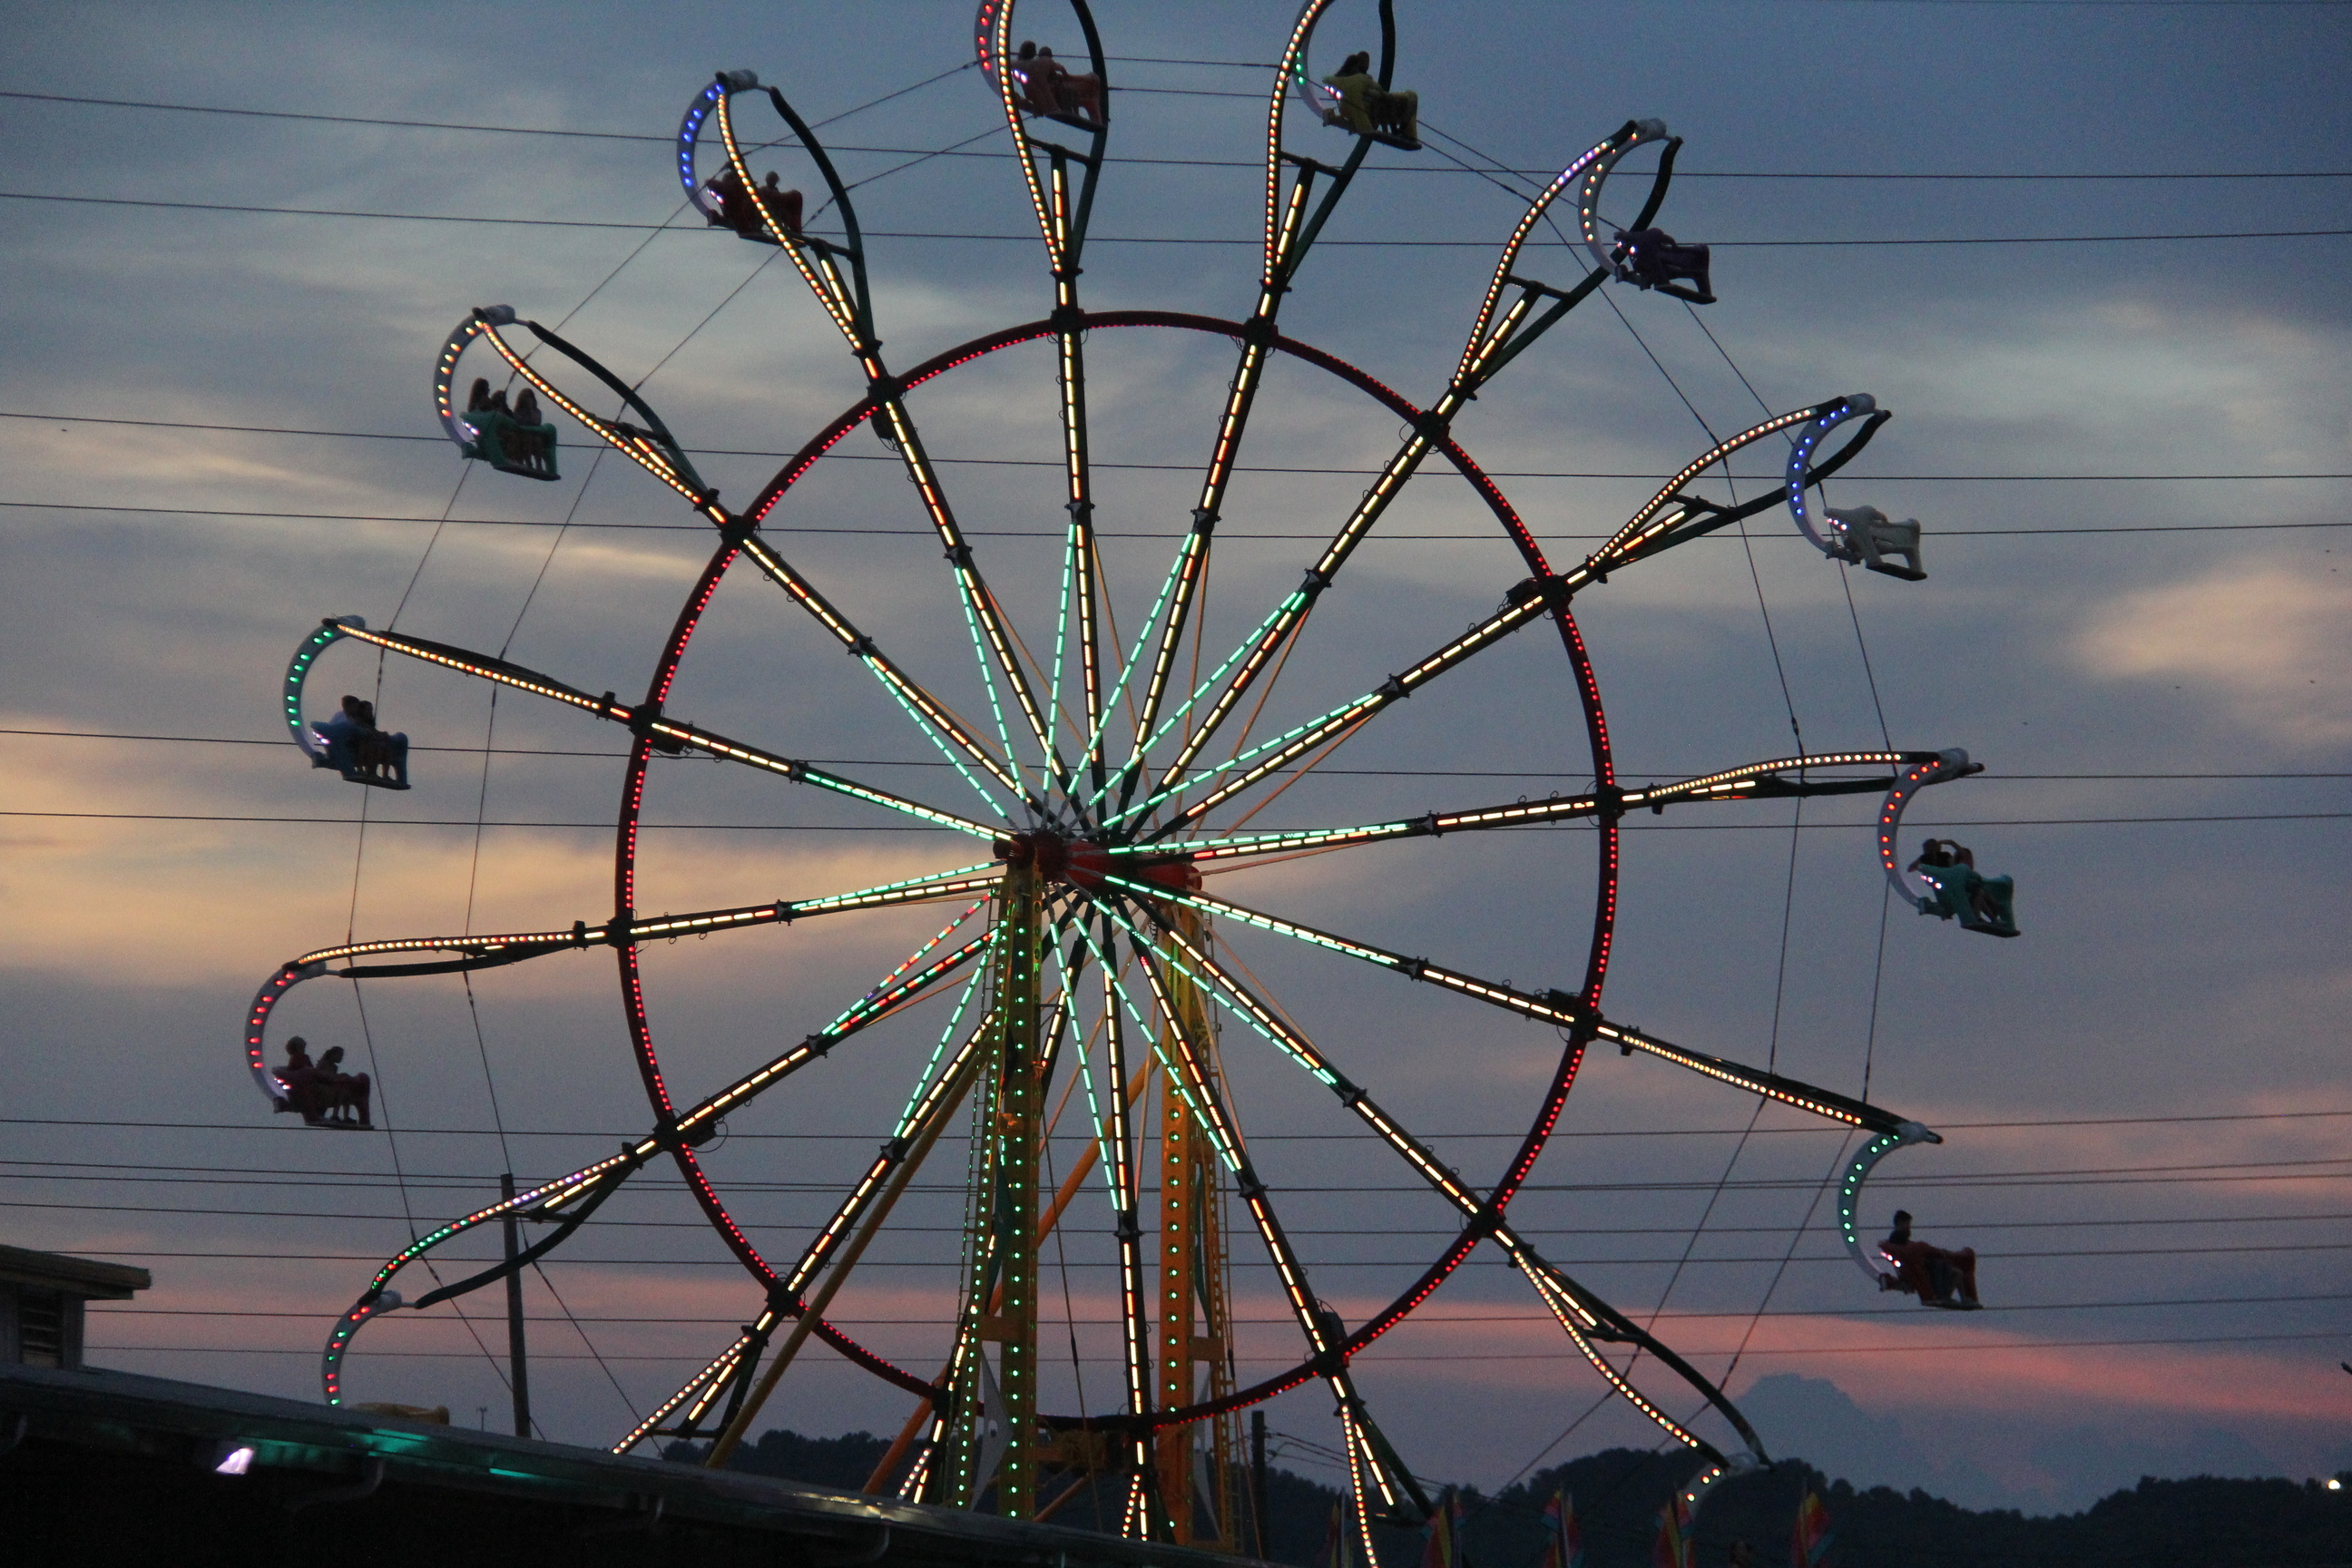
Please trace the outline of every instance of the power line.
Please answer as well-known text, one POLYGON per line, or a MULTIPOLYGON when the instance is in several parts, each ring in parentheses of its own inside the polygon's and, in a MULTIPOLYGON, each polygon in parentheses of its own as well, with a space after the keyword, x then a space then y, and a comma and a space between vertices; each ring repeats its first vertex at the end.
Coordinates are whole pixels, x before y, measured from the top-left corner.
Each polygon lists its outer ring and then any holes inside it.
MULTIPOLYGON (((1944 820, 1906 825, 1915 828, 2037 827, 2053 826, 2178 825, 2205 823, 2293 822, 2352 818, 2352 811, 2289 813, 2183 814, 2167 816, 1944 820)), ((361 822, 357 816, 16 810, 0 810, 0 817, 110 821, 194 822, 242 825, 348 826, 361 822)), ((867 825, 645 822, 638 831, 779 833, 800 832, 877 833, 950 833, 961 830, 919 823, 884 822, 867 825)), ((404 819, 373 818, 368 826, 383 828, 490 826, 542 830, 611 829, 612 820, 489 820, 433 818, 404 819)), ((1626 823, 1620 830, 1632 833, 1719 832, 1779 832, 1790 830, 1786 824, 1626 823)), ((1796 830, 1805 834, 1875 831, 1875 823, 1807 823, 1796 830)), ((1493 830, 1512 833, 1553 833, 1590 831, 1590 824, 1544 824, 1493 830)))
MULTIPOLYGON (((674 135, 497 124, 396 119, 198 105, 23 91, 0 91, 0 99, 290 121, 615 142, 667 146, 675 143, 674 135)), ((1679 180, 2000 182, 2126 182, 2326 179, 2352 178, 2352 171, 2118 172, 1885 172, 1712 171, 1677 168, 1679 180)), ((1258 169, 1264 165, 1252 161, 1114 156, 1106 161, 1123 164, 1258 169)), ((1112 56, 1113 62, 1226 67, 1236 68, 1276 68, 1270 62, 1214 61, 1112 56)), ((832 143, 827 152, 900 155, 931 151, 924 148, 832 143)), ((1473 174, 1478 172, 1438 165, 1373 165, 1376 173, 1473 174)), ((1548 167, 1507 171, 1530 178, 1551 178, 1558 171, 1548 167)), ((1005 151, 955 154, 1009 162, 1015 154, 1005 151)))
MULTIPOLYGON (((1988 773, 1974 776, 1975 784, 2016 782, 2200 781, 2336 779, 2352 777, 2347 772, 2254 772, 2251 773, 1988 773)), ((80 731, 0 727, 0 736, 231 745, 272 748, 287 743, 282 738, 266 739, 167 735, 136 732, 80 731)), ((1472 778, 1548 781, 1566 776, 1557 770, 1358 769, 1325 767, 1315 770, 1319 776, 1472 778)), ((491 747, 488 755, 553 756, 615 761, 625 760, 627 752, 539 748, 491 747)), ((954 764, 940 760, 807 758, 803 760, 826 767, 950 767, 954 764)), ((1619 776, 1631 779, 1678 777, 1706 770, 1683 770, 1680 773, 1621 767, 1619 776)), ((475 755, 486 754, 484 747, 412 745, 412 752, 475 755)))
MULTIPOLYGON (((310 1311, 285 1310, 241 1311, 235 1309, 166 1309, 148 1307, 119 1308, 92 1301, 88 1311, 93 1316, 147 1316, 243 1317, 310 1321, 343 1310, 344 1302, 310 1311)), ((1484 1324, 1557 1325, 1557 1318, 1541 1311, 1469 1312, 1432 1310, 1415 1315, 1413 1321, 1421 1327, 1484 1324)), ((739 1318, 727 1316, 679 1317, 618 1316, 581 1316, 579 1321, 614 1325, 668 1327, 728 1327, 739 1324, 739 1318)), ((860 1331, 879 1327, 936 1326, 938 1320, 925 1317, 860 1317, 842 1321, 860 1331)), ((1286 1313, 1259 1316, 1236 1314, 1229 1321, 1241 1325, 1296 1327, 1296 1318, 1286 1313)), ((413 1314, 382 1320, 388 1322, 427 1323, 435 1321, 413 1314)), ((1087 1326, 1117 1327, 1117 1318, 1082 1319, 1087 1326)), ((1696 1355, 1729 1353, 1727 1350, 1689 1352, 1696 1355)), ((562 1320, 534 1318, 529 1321, 553 1322, 562 1320)))
MULTIPOLYGON (((2217 1122, 2271 1121, 2352 1117, 2352 1109, 2338 1110, 1985 1121, 1938 1121, 1940 1131, 2008 1130, 2217 1122)), ((252 1122, 225 1123, 0 1116, 0 1125, 37 1125, 163 1130, 278 1131, 308 1131, 252 1122)), ((1739 1128, 1654 1128, 1651 1129, 1554 1130, 1550 1138, 1645 1138, 1684 1136, 1738 1136, 1739 1128)), ((866 1133, 771 1132, 735 1131, 729 1134, 729 1141, 742 1139, 871 1144, 872 1137, 866 1133)), ((627 1130, 505 1130, 509 1137, 622 1138, 638 1135, 627 1130)), ((1252 1142, 1362 1141, 1368 1133, 1253 1133, 1252 1142)), ((1496 1139, 1521 1140, 1523 1130, 1486 1132, 1450 1131, 1423 1134, 1437 1140, 1496 1139)), ((1759 1128, 1753 1136, 1800 1135, 1839 1136, 1843 1130, 1835 1127, 1759 1128)), ((492 1135, 493 1129, 404 1127, 404 1134, 492 1135)))
MULTIPOLYGON (((1873 474, 1873 481, 1969 482, 2179 482, 2352 479, 2349 471, 2290 473, 1989 474, 1873 474)), ((0 418, 36 423, 81 423, 131 427, 403 442, 438 445, 448 439, 441 434, 354 431, 0 411, 0 418)), ((1649 472, 1487 469, 1490 479, 1632 479, 1662 482, 1666 475, 1649 472)), ((1373 478, 1377 469, 1313 466, 1235 464, 1234 472, 1373 478)), ((936 465, 1062 468, 1059 460, 997 458, 955 458, 932 455, 927 459, 936 465)), ((781 449, 684 447, 689 456, 760 458, 784 460, 797 454, 781 449)), ((1089 461, 1093 468, 1131 471, 1197 472, 1198 464, 1089 461)), ((902 460, 889 454, 835 452, 825 454, 829 461, 898 464, 902 460)), ((295 517, 345 517, 352 521, 428 521, 351 514, 257 513, 248 515, 295 517)), ((1732 475, 1736 481, 1779 484, 1780 474, 1732 475)), ((53 504, 65 508, 85 503, 16 502, 0 504, 37 507, 53 504)), ((1317 537, 1308 535, 1276 535, 1265 537, 1317 537)))
MULTIPOLYGON (((2288 1242, 2282 1243, 2167 1247, 2095 1248, 2069 1247, 2042 1251, 1979 1251, 1979 1258, 2003 1262, 2105 1258, 2164 1258, 2283 1252, 2309 1253, 2352 1250, 2352 1243, 2288 1242)), ((261 1210, 257 1209, 0 1201, 0 1208, 304 1220, 323 1225, 405 1220, 403 1215, 261 1210)), ((1675 1265, 1681 1267, 1744 1266, 1761 1264, 1847 1264, 1851 1258, 1842 1251, 1813 1256, 1618 1257, 1555 1258, 1552 1263, 1579 1268, 1675 1265)), ((1407 1238, 1454 1237, 1455 1230, 1285 1227, 1293 1237, 1407 1238)), ((707 1223, 688 1221, 607 1220, 600 1223, 610 1228, 709 1230, 707 1223)), ((894 1236, 931 1235, 963 1237, 962 1226, 896 1225, 888 1230, 894 1236)), ((803 1233, 806 1226, 752 1225, 738 1226, 747 1232, 803 1233)), ((1360 1260, 1360 1266, 1408 1265, 1414 1259, 1360 1260)), ((1547 1238, 1555 1233, 1529 1226, 1517 1233, 1531 1238, 1547 1238)), ((930 1264, 898 1262, 893 1267, 927 1267, 930 1264)))
MULTIPOLYGON (((1874 1185, 1932 1187, 1979 1185, 2028 1179, 2121 1176, 2158 1176, 2224 1171, 2277 1171, 2352 1163, 2352 1156, 2264 1161, 2231 1161, 2129 1166, 1997 1170, 1876 1177, 1874 1185)), ((330 1185, 368 1184, 343 1179, 348 1173, 290 1167, 200 1166, 121 1162, 34 1160, 0 1157, 0 1166, 32 1167, 33 1171, 0 1173, 21 1179, 75 1179, 190 1182, 215 1175, 313 1178, 337 1178, 330 1185), (105 1175, 68 1178, 41 1173, 52 1170, 99 1172, 171 1172, 173 1175, 130 1177, 105 1175)), ((1602 1183, 1529 1183, 1519 1190, 1578 1193, 1711 1190, 1709 1182, 1602 1183)), ((1285 1185, 1278 1190, 1297 1194, 1373 1192, 1426 1193, 1425 1185, 1352 1184, 1339 1186, 1285 1185)), ((833 1193, 835 1184, 754 1180, 730 1183, 742 1191, 833 1193)), ((1757 1190, 1811 1190, 1814 1181, 1759 1178, 1731 1182, 1729 1187, 1757 1190)), ((415 1173, 408 1178, 474 1187, 496 1179, 462 1173, 415 1173)), ((961 1184, 911 1184, 908 1191, 964 1192, 961 1184)), ((2324 1179, 2352 1176, 2352 1171, 2316 1173, 2324 1179)))
MULTIPOLYGON (((0 508, 139 516, 213 517, 254 520, 418 523, 493 527, 554 528, 565 525, 549 520, 431 518, 410 515, 350 514, 0 500, 0 508)), ((2258 522, 2068 526, 2003 529, 1937 529, 1937 538, 2029 538, 2075 535, 2192 533, 2352 528, 2352 519, 2258 522)), ((768 536, 929 537, 925 530, 912 528, 849 528, 779 525, 762 529, 768 536)), ((575 530, 709 533, 704 523, 574 522, 568 525, 575 530)), ((1367 542, 1493 542, 1496 536, 1467 533, 1412 533, 1391 531, 1367 536, 1367 542)), ((1324 533, 1235 530, 1219 534, 1227 540, 1328 542, 1324 533)), ((1055 531, 977 528, 964 530, 973 539, 1062 538, 1055 531)), ((1098 538, 1173 540, 1182 537, 1182 530, 1097 530, 1098 538)), ((2154 479, 2342 479, 2352 475, 2310 474, 2305 475, 2144 476, 2154 479)), ((1545 533, 1539 537, 1557 543, 1600 542, 1607 535, 1545 533)), ((1797 535, 1770 534, 1755 541, 1769 544, 1798 542, 1797 535)), ((1725 536, 1706 534, 1698 542, 1721 543, 1725 536)), ((1549 475, 1552 479, 1611 477, 1549 475)), ((1949 476, 1905 476, 1915 479, 1957 478, 1949 476)), ((2094 476, 2045 476, 2053 479, 2094 476)), ((1987 476, 1992 479, 2029 477, 1987 476)))
MULTIPOLYGON (((1803 1347, 1748 1350, 1748 1356, 1816 1356, 1941 1353, 1984 1353, 1988 1349, 2105 1348, 2152 1345, 2303 1342, 2343 1337, 2338 1330, 2312 1331, 2082 1341, 1983 1342, 1908 1345, 1803 1347)), ((1402 1364, 1487 1361, 1584 1362, 1577 1352, 1434 1353, 1402 1354, 1375 1348, 1351 1358, 1357 1363, 1402 1364)), ((317 1348, 280 1349, 263 1347, 123 1344, 88 1346, 89 1350, 104 1352, 215 1353, 316 1357, 317 1348)), ((709 1359, 705 1353, 624 1353, 603 1359, 630 1363, 698 1363, 709 1359)), ((471 1352, 371 1349, 368 1355, 411 1359, 471 1359, 471 1352)), ((1238 1364, 1273 1366, 1290 1365, 1290 1357, 1237 1356, 1238 1364)), ((535 1352, 533 1360, 584 1361, 592 1358, 569 1352, 535 1352)), ((1123 1365, 1117 1358, 1085 1357, 1086 1364, 1123 1365)), ((1703 1356, 1727 1353, 1718 1350, 1689 1350, 1687 1355, 1703 1356)))
MULTIPOLYGON (((270 216, 641 232, 702 233, 702 227, 674 224, 480 215, 403 213, 357 209, 328 209, 0 191, 0 200, 112 207, 270 216)), ((1853 248, 2206 241, 2344 237, 2352 234, 2352 228, 2254 231, 2188 231, 2149 234, 1859 237, 1827 239, 1717 239, 1709 242, 1719 248, 1853 248)), ((1153 245, 1194 247, 1259 247, 1261 238, 1189 236, 1089 236, 1092 245, 1153 245)), ((1034 235, 868 230, 864 238, 920 241, 1034 244, 1034 235)), ((1326 247, 1494 249, 1489 239, 1323 239, 1326 247)))

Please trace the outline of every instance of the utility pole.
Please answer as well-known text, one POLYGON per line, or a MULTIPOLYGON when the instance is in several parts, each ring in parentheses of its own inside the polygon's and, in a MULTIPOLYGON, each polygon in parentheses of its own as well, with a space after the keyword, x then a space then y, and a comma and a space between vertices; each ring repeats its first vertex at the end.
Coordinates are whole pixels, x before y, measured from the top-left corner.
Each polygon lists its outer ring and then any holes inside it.
POLYGON ((1262 1561, 1267 1560, 1267 1497, 1266 1425, 1264 1409, 1258 1407, 1251 1412, 1251 1438, 1252 1508, 1255 1539, 1255 1555, 1262 1561))
MULTIPOLYGON (((515 1434, 525 1438, 532 1436, 529 1394, 525 1330, 520 1274, 514 1267, 520 1252, 518 1226, 511 1209, 502 1218, 504 1253, 509 1270, 505 1280, 509 1325, 509 1380, 513 1401, 515 1434)), ((511 1201, 516 1192, 512 1173, 506 1173, 500 1178, 501 1197, 511 1201)))

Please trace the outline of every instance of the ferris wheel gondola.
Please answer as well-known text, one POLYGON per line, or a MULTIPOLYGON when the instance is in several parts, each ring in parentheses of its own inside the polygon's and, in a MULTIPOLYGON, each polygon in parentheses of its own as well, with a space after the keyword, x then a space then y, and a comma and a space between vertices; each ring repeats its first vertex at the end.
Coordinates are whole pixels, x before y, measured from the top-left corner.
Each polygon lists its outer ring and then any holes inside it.
POLYGON ((1097 159, 1109 121, 1109 79, 1098 29, 1085 0, 1072 0, 1072 8, 1085 38, 1090 69, 1074 74, 1056 58, 1052 48, 1025 39, 1015 48, 1010 41, 1010 21, 1013 7, 1009 0, 980 0, 973 23, 977 58, 984 76, 996 84, 1021 115, 1060 122, 1097 139, 1086 159, 1097 159))
POLYGON ((1913 795, 1922 787, 1982 772, 1982 764, 1971 763, 1965 750, 1953 749, 1905 769, 1886 794, 1878 819, 1878 848, 1883 868, 1893 890, 1920 914, 1958 921, 1965 930, 2008 939, 2021 934, 2013 914, 2014 880, 2010 876, 1986 877, 1976 868, 1972 851, 1952 840, 1927 839, 1919 858, 1901 866, 1898 840, 1902 815, 1913 795))
POLYGON ((1822 509, 1818 521, 1806 492, 1823 477, 1813 457, 1827 434, 1852 418, 1865 420, 1847 449, 1867 441, 1892 416, 1865 393, 1831 400, 1792 440, 1782 487, 1791 515, 1803 535, 1831 559, 1862 564, 1872 571, 1907 581, 1925 581, 1920 552, 1921 526, 1916 519, 1895 522, 1876 508, 1822 509))
POLYGON ((373 704, 352 696, 344 696, 340 711, 325 721, 305 721, 304 697, 308 679, 321 652, 366 625, 359 616, 329 617, 299 646, 288 667, 283 682, 283 715, 295 742, 315 767, 334 770, 347 782, 395 790, 407 790, 408 737, 404 733, 386 733, 375 726, 373 704))
MULTIPOLYGON (((1296 101, 1325 126, 1345 131, 1362 138, 1360 145, 1376 142, 1407 152, 1419 152, 1418 92, 1392 88, 1397 49, 1392 0, 1381 0, 1378 9, 1381 37, 1377 71, 1370 50, 1351 52, 1331 75, 1318 80, 1308 68, 1305 37, 1296 37, 1286 65, 1287 80, 1296 101)), ((1310 3, 1301 12, 1301 24, 1309 30, 1325 6, 1310 3)))
POLYGON ((448 335, 436 362, 434 392, 436 412, 446 434, 467 458, 485 461, 499 471, 546 481, 557 480, 557 431, 540 416, 535 395, 527 387, 510 408, 503 387, 493 391, 487 377, 478 377, 462 410, 456 402, 455 384, 460 358, 476 337, 499 326, 512 325, 517 318, 511 306, 500 305, 475 310, 448 335))
POLYGON ((1576 196, 1580 239, 1604 275, 1696 304, 1717 303, 1710 279, 1710 250, 1707 246, 1680 243, 1671 235, 1652 226, 1669 184, 1682 138, 1672 136, 1663 120, 1646 119, 1633 121, 1614 139, 1612 150, 1585 172, 1576 196), (1652 143, 1662 143, 1652 191, 1631 226, 1618 228, 1602 216, 1600 206, 1606 182, 1619 162, 1636 148, 1652 143))

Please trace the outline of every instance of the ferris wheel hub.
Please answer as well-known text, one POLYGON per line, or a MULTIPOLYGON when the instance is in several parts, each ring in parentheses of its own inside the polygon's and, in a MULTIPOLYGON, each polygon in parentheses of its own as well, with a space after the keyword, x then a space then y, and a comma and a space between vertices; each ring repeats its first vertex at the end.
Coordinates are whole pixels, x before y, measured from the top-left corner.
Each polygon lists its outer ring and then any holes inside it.
MULTIPOLYGON (((1065 884, 1087 893, 1100 891, 1112 865, 1109 848, 1097 839, 1071 837, 1048 828, 1039 827, 998 837, 994 845, 995 858, 1008 867, 1031 867, 1044 882, 1065 884)), ((1181 892, 1200 890, 1201 876, 1187 857, 1172 856, 1168 858, 1122 864, 1122 874, 1181 892)))

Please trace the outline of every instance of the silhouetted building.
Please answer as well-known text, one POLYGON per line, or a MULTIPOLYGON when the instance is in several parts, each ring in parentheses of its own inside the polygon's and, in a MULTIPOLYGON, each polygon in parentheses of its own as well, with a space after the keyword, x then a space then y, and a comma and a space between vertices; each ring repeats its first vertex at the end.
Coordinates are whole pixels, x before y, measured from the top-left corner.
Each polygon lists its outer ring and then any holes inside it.
POLYGON ((122 1300, 152 1285, 150 1272, 142 1268, 0 1245, 0 1363, 58 1369, 76 1369, 83 1363, 85 1303, 89 1300, 122 1300))

